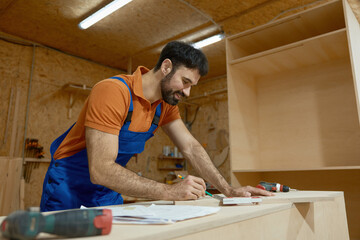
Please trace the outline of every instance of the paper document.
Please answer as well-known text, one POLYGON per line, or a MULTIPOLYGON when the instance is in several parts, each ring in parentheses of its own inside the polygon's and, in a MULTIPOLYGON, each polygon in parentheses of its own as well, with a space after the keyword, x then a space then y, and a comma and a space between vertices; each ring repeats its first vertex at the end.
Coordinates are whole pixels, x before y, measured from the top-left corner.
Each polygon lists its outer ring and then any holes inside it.
POLYGON ((187 205, 157 205, 153 204, 149 206, 135 205, 124 206, 110 207, 105 208, 112 210, 113 219, 113 223, 130 224, 170 224, 175 222, 208 215, 216 213, 220 210, 220 207, 191 206, 187 205))
POLYGON ((178 205, 152 205, 148 208, 153 211, 157 217, 165 218, 166 219, 170 219, 174 221, 179 221, 193 218, 200 217, 216 213, 222 208, 218 207, 212 207, 200 206, 178 205))

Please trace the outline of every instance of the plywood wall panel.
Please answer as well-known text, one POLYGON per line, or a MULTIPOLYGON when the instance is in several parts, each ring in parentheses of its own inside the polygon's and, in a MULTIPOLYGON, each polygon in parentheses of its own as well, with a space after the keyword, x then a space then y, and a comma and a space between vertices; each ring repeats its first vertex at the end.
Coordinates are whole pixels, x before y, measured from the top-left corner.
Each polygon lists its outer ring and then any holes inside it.
MULTIPOLYGON (((84 60, 61 53, 53 50, 37 47, 35 54, 35 60, 30 99, 28 124, 27 137, 39 139, 39 143, 44 147, 45 158, 50 158, 49 148, 53 140, 55 139, 72 125, 76 121, 84 103, 86 96, 80 95, 74 98, 75 100, 72 110, 72 117, 68 119, 69 100, 70 96, 69 93, 63 90, 63 86, 69 82, 77 84, 84 84, 91 87, 97 82, 121 72, 118 70, 106 67, 84 60)), ((48 164, 44 163, 38 168, 33 170, 32 176, 29 183, 26 184, 25 193, 25 207, 38 206, 40 202, 42 188, 42 184, 47 168, 48 164)))
POLYGON ((313 66, 299 70, 273 76, 267 76, 257 81, 258 91, 260 155, 261 161, 260 168, 266 169, 277 168, 305 168, 309 166, 315 167, 334 166, 341 164, 345 166, 355 166, 359 163, 360 155, 360 131, 358 125, 354 90, 349 61, 345 59, 325 64, 313 66))
POLYGON ((21 149, 25 119, 25 111, 27 95, 28 81, 30 70, 32 49, 28 47, 20 45, 16 45, 5 41, 0 40, 0 102, 1 100, 0 109, 0 156, 9 156, 11 141, 15 141, 14 146, 15 149, 14 156, 19 156, 21 149), (18 95, 18 108, 15 109, 17 91, 20 91, 18 95), (17 119, 14 119, 15 110, 18 112, 17 119), (11 92, 13 90, 12 102, 10 104, 11 92), (11 134, 15 131, 15 135, 11 134))
MULTIPOLYGON (((121 72, 118 70, 100 65, 55 51, 41 47, 36 47, 34 61, 32 61, 34 48, 5 41, 0 41, 0 53, 2 57, 0 59, 0 127, 1 131, 0 148, 0 156, 8 156, 10 152, 11 138, 15 139, 14 148, 14 157, 22 157, 22 152, 25 124, 25 116, 30 83, 30 71, 33 63, 34 70, 31 82, 31 86, 27 130, 27 138, 39 138, 39 143, 44 147, 45 157, 50 158, 49 149, 51 143, 55 138, 69 127, 72 123, 76 121, 77 116, 81 109, 86 97, 78 97, 73 107, 73 116, 70 120, 67 117, 69 94, 61 89, 68 82, 83 84, 90 86, 103 79, 114 75, 121 72), (19 91, 17 122, 14 119, 16 97, 16 91, 19 91), (4 145, 6 123, 8 118, 9 113, 9 117, 6 142, 4 145), (11 89, 13 89, 12 99, 10 104, 11 89)), ((42 182, 47 169, 47 163, 41 165, 42 167, 35 169, 30 182, 26 184, 25 191, 25 207, 34 206, 39 206, 42 187, 42 182)), ((21 175, 21 163, 17 178, 20 182, 21 175)), ((16 191, 20 187, 13 185, 16 191)), ((17 195, 13 201, 19 201, 17 195)))
MULTIPOLYGON (((200 83, 191 89, 191 97, 206 95, 208 96, 192 100, 191 102, 199 105, 200 107, 195 120, 191 128, 191 132, 194 136, 203 146, 213 160, 228 144, 228 115, 227 96, 226 92, 214 95, 208 94, 217 90, 226 89, 227 86, 226 77, 216 79, 200 83)), ((218 167, 219 170, 226 180, 230 182, 230 170, 229 156, 227 156, 223 164, 218 167)), ((195 118, 196 106, 186 105, 188 109, 188 121, 192 121, 195 118)), ((189 165, 189 171, 191 174, 198 175, 197 174, 189 165)))
POLYGON ((18 210, 20 206, 19 204, 20 184, 20 180, 22 160, 21 158, 0 157, 0 183, 1 181, 0 188, 0 216, 7 215, 13 211, 18 210))
POLYGON ((161 128, 156 131, 154 138, 152 138, 146 143, 144 152, 138 155, 138 158, 133 157, 127 165, 127 168, 147 178, 149 178, 159 182, 164 182, 165 178, 169 171, 161 170, 157 170, 157 164, 158 158, 162 153, 163 146, 174 146, 169 137, 165 134, 161 128))
POLYGON ((39 207, 40 205, 40 201, 42 192, 43 180, 45 177, 46 172, 49 165, 49 163, 38 163, 38 167, 34 167, 33 166, 31 175, 30 180, 29 182, 25 184, 25 209, 29 208, 30 207, 39 207))
POLYGON ((35 64, 31 91, 29 111, 28 130, 27 137, 39 139, 39 143, 46 148, 45 157, 50 158, 48 150, 52 141, 71 126, 76 121, 85 100, 87 96, 79 95, 74 98, 74 104, 72 108, 72 116, 69 120, 68 114, 70 94, 63 90, 63 86, 69 82, 77 84, 84 84, 91 87, 97 82, 101 80, 112 76, 119 73, 119 71, 96 64, 55 51, 38 47, 35 56, 35 64))

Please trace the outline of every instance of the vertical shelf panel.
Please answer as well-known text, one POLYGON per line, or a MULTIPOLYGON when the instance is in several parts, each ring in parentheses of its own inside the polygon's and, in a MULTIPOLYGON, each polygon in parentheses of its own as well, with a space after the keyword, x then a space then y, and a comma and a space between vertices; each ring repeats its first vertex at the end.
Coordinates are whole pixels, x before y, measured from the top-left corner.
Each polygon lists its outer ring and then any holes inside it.
POLYGON ((351 57, 351 61, 353 77, 355 87, 355 91, 357 102, 359 124, 360 122, 360 25, 350 7, 347 1, 344 1, 344 11, 346 23, 348 31, 347 32, 348 36, 349 48, 351 57))
POLYGON ((254 78, 243 73, 239 69, 233 68, 229 68, 228 75, 228 89, 232 89, 228 91, 229 115, 229 126, 230 150, 230 156, 232 168, 237 169, 246 166, 250 168, 257 168, 259 147, 258 144, 258 119, 257 104, 256 83, 254 78), (238 77, 243 80, 239 82, 238 77))

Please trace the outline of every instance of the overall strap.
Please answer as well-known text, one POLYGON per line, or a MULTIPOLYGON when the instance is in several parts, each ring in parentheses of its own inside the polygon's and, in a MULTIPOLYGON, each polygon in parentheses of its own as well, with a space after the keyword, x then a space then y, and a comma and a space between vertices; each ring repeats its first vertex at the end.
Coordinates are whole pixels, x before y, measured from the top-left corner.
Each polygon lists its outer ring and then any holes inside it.
POLYGON ((156 111, 154 117, 152 121, 152 123, 148 132, 154 132, 155 130, 158 126, 160 119, 161 111, 161 107, 162 103, 161 103, 156 107, 156 111))
MULTIPOLYGON (((127 130, 130 124, 133 111, 133 105, 132 96, 130 88, 126 82, 125 81, 125 80, 119 77, 110 77, 110 79, 115 79, 119 80, 124 83, 127 87, 129 91, 130 95, 130 106, 128 112, 128 114, 124 122, 124 126, 127 130)), ((152 124, 149 130, 149 132, 153 132, 158 126, 160 119, 161 113, 161 109, 162 103, 156 107, 156 111, 154 117, 152 121, 152 124)))
POLYGON ((130 88, 126 82, 125 81, 125 80, 119 77, 110 77, 110 79, 115 79, 119 80, 124 83, 127 87, 129 91, 130 97, 130 105, 127 116, 124 122, 124 127, 126 123, 127 125, 127 129, 130 124, 133 111, 133 105, 132 96, 130 88))
POLYGON ((152 119, 152 124, 156 125, 157 127, 158 125, 160 120, 161 110, 161 104, 162 106, 161 102, 156 108, 156 110, 153 120, 152 119))

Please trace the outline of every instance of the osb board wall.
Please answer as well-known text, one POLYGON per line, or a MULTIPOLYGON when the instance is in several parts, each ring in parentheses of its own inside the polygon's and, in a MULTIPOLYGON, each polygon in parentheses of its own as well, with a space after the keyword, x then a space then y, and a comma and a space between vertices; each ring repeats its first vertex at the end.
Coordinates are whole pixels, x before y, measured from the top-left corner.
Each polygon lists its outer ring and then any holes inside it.
MULTIPOLYGON (((39 143, 44 146, 44 150, 49 149, 50 145, 54 138, 67 129, 75 121, 85 99, 82 95, 75 102, 73 108, 73 114, 71 119, 67 118, 69 103, 69 94, 61 89, 68 82, 91 86, 100 80, 118 73, 119 71, 83 60, 52 50, 40 47, 36 47, 35 51, 34 68, 30 97, 29 114, 27 130, 27 137, 39 139, 39 143)), ((0 111, 0 126, 3 131, 1 134, 0 155, 8 155, 10 149, 11 135, 13 128, 12 124, 14 115, 15 105, 16 91, 14 92, 11 105, 7 136, 4 135, 7 120, 11 89, 20 88, 20 99, 18 119, 18 126, 14 127, 20 131, 16 136, 16 142, 17 148, 14 156, 21 156, 25 120, 26 106, 28 94, 31 64, 32 64, 33 48, 30 46, 24 46, 0 40, 0 52, 1 56, 0 63, 0 84, 1 88, 0 95, 1 102, 0 111), (7 139, 6 144, 2 144, 5 137, 7 139)), ((50 158, 49 151, 45 151, 45 158, 50 158)))
POLYGON ((37 167, 32 167, 31 174, 31 176, 29 182, 25 184, 25 201, 24 205, 26 209, 30 207, 38 207, 40 206, 40 202, 42 191, 43 181, 45 177, 45 175, 49 165, 48 163, 39 163, 37 167))
MULTIPOLYGON (((92 87, 96 82, 119 73, 118 70, 106 67, 49 49, 41 47, 36 47, 34 61, 32 61, 34 50, 33 46, 25 46, 0 40, 0 88, 0 99, 2 104, 0 106, 0 127, 1 131, 0 148, 0 156, 9 156, 11 151, 10 145, 14 145, 14 157, 21 157, 23 144, 26 108, 30 78, 30 71, 33 63, 33 73, 30 96, 28 121, 27 128, 27 137, 39 139, 39 143, 44 147, 45 158, 50 158, 49 149, 52 141, 76 121, 77 116, 81 109, 86 97, 80 95, 76 100, 72 108, 72 117, 68 120, 69 93, 62 91, 63 86, 68 83, 85 84, 92 87), (16 104, 16 91, 20 91, 18 95, 18 104, 16 104), (13 90, 12 101, 10 102, 11 94, 13 90), (19 106, 16 110, 14 105, 19 106), (8 123, 6 132, 6 123, 8 123)), ((34 169, 30 181, 25 187, 25 207, 34 206, 39 205, 42 188, 42 182, 49 164, 41 163, 39 168, 34 169)))
POLYGON ((32 48, 20 45, 10 43, 0 40, 0 103, 1 101, 0 108, 0 156, 8 156, 10 153, 10 149, 11 141, 13 141, 12 147, 12 151, 14 151, 14 156, 20 156, 21 152, 21 143, 23 139, 23 135, 25 120, 25 113, 27 97, 28 82, 30 73, 32 48), (9 106, 11 95, 10 97, 12 91, 12 99, 10 107, 9 106), (18 101, 17 108, 15 112, 16 100, 18 101), (12 126, 14 121, 16 121, 16 126, 12 126), (16 111, 17 113, 17 117, 14 116, 16 111), (8 123, 7 128, 6 123, 8 123))
POLYGON ((105 78, 107 78, 119 73, 119 71, 114 69, 109 68, 83 60, 55 51, 48 49, 41 48, 36 48, 35 57, 35 62, 31 93, 29 111, 28 127, 27 136, 33 138, 39 139, 39 143, 44 146, 45 151, 45 158, 51 158, 48 150, 52 141, 70 127, 76 120, 86 98, 86 96, 80 95, 74 99, 74 104, 72 108, 72 115, 70 119, 68 117, 69 101, 70 95, 62 89, 64 85, 70 82, 77 84, 84 84, 88 86, 92 86, 97 82, 105 78))
POLYGON ((169 171, 163 170, 157 170, 157 164, 158 158, 162 153, 163 146, 167 145, 174 146, 169 138, 163 131, 160 127, 155 134, 156 135, 146 143, 144 152, 138 155, 137 160, 134 156, 127 165, 128 169, 133 171, 144 177, 160 182, 165 182, 165 178, 169 171))
MULTIPOLYGON (((183 115, 185 115, 185 107, 187 112, 186 117, 186 122, 193 122, 191 126, 191 132, 196 139, 202 144, 212 160, 221 153, 224 148, 228 147, 228 110, 227 95, 226 91, 218 94, 210 94, 216 91, 222 90, 226 90, 227 87, 226 76, 211 80, 200 81, 198 85, 193 87, 191 91, 191 97, 200 97, 189 101, 195 105, 182 105, 183 115), (196 114, 196 107, 200 107, 199 108, 196 114)), ((229 157, 228 155, 222 165, 221 163, 218 168, 227 181, 230 181, 230 174, 229 170, 230 168, 229 157)), ((188 168, 190 173, 196 175, 190 164, 188 168)))

